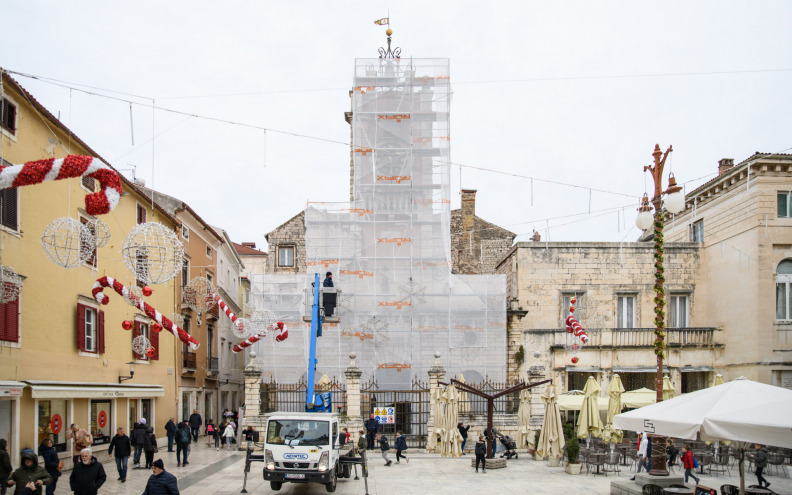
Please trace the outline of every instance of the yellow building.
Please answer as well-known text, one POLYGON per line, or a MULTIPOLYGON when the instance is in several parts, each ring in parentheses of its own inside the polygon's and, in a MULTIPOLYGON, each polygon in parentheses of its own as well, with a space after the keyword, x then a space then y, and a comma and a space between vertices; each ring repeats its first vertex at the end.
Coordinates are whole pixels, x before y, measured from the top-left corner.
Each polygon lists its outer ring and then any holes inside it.
MULTIPOLYGON (((71 422, 91 431, 95 438, 94 449, 100 458, 106 454, 107 444, 118 426, 130 430, 139 417, 145 417, 160 438, 165 436, 164 425, 176 412, 177 383, 176 364, 182 346, 170 332, 154 333, 151 320, 108 288, 109 305, 101 306, 92 296, 92 286, 99 277, 111 276, 125 285, 135 284, 135 275, 123 264, 121 250, 125 237, 139 223, 147 221, 161 222, 167 229, 175 229, 176 221, 132 183, 123 178, 123 194, 115 210, 99 218, 108 226, 112 237, 106 245, 98 249, 93 259, 68 270, 53 263, 43 251, 40 237, 50 223, 64 215, 83 222, 93 220, 86 212, 83 197, 100 187, 91 179, 74 178, 0 191, 0 262, 25 278, 19 299, 0 306, 0 438, 7 438, 13 465, 18 466, 20 448, 36 448, 44 437, 51 437, 62 458, 70 457, 72 444, 64 438, 71 422), (134 333, 148 335, 155 350, 152 357, 134 355, 131 346, 134 333), (121 328, 124 320, 135 322, 131 331, 121 328)), ((71 154, 98 156, 9 76, 3 72, 0 98, 3 107, 0 151, 3 166, 71 154)), ((174 312, 177 295, 177 278, 153 287, 153 295, 144 299, 167 317, 174 312)))

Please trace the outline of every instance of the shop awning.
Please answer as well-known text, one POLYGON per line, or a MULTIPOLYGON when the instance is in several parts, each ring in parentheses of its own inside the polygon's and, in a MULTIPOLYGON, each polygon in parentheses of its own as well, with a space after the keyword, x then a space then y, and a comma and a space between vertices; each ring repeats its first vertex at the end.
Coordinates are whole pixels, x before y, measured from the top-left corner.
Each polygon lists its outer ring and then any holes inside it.
POLYGON ((18 397, 22 396, 22 390, 27 386, 25 383, 13 381, 0 381, 0 398, 5 397, 18 397))
POLYGON ((154 384, 138 385, 115 384, 79 382, 56 382, 32 380, 25 380, 32 391, 32 397, 39 399, 60 399, 89 398, 93 399, 102 398, 108 399, 121 398, 148 398, 164 396, 164 387, 154 384))

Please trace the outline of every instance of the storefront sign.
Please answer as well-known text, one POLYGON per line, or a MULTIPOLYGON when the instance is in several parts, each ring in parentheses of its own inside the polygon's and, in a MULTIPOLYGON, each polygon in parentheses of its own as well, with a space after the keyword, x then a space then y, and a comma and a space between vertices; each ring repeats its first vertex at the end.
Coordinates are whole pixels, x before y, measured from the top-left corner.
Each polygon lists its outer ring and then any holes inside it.
POLYGON ((0 396, 13 397, 21 397, 22 395, 22 389, 20 388, 3 388, 5 389, 0 389, 0 396))
POLYGON ((98 417, 98 423, 100 428, 104 428, 106 426, 107 422, 107 416, 106 412, 102 410, 102 411, 99 412, 98 417))
POLYGON ((50 423, 50 428, 53 434, 58 434, 61 430, 63 425, 63 421, 59 413, 52 416, 50 423))

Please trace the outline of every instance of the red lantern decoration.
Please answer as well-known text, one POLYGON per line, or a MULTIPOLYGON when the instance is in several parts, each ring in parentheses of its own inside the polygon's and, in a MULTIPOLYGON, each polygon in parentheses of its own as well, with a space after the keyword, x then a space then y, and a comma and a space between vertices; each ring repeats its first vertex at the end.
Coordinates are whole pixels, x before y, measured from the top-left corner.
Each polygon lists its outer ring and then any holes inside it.
POLYGON ((122 323, 122 325, 123 329, 127 330, 127 331, 132 329, 133 328, 133 324, 132 322, 128 320, 124 320, 122 323))
POLYGON ((144 286, 142 290, 143 294, 147 297, 152 295, 151 294, 153 293, 153 290, 148 286, 144 286))
POLYGON ((572 356, 571 361, 573 364, 577 364, 579 360, 578 357, 573 357, 572 356))
POLYGON ((576 297, 572 297, 570 300, 571 305, 572 304, 576 304, 576 297))
POLYGON ((157 333, 161 332, 163 328, 162 327, 162 326, 157 323, 154 323, 152 326, 153 331, 157 333))

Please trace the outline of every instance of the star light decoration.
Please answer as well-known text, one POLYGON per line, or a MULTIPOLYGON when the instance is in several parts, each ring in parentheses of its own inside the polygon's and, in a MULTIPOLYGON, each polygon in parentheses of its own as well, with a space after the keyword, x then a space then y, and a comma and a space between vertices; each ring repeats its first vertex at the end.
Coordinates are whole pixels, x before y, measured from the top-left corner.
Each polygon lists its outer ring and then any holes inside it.
POLYGON ((373 316, 360 327, 365 333, 369 333, 374 336, 373 343, 374 347, 387 343, 389 339, 385 331, 388 327, 388 323, 382 321, 375 316, 373 316))
POLYGON ((347 312, 352 310, 352 302, 355 295, 342 293, 340 297, 337 300, 336 312, 339 316, 347 314, 347 312))
POLYGON ((416 283, 411 277, 407 283, 400 286, 399 289, 404 299, 409 299, 413 302, 421 303, 425 302, 425 298, 426 286, 421 284, 416 283))

